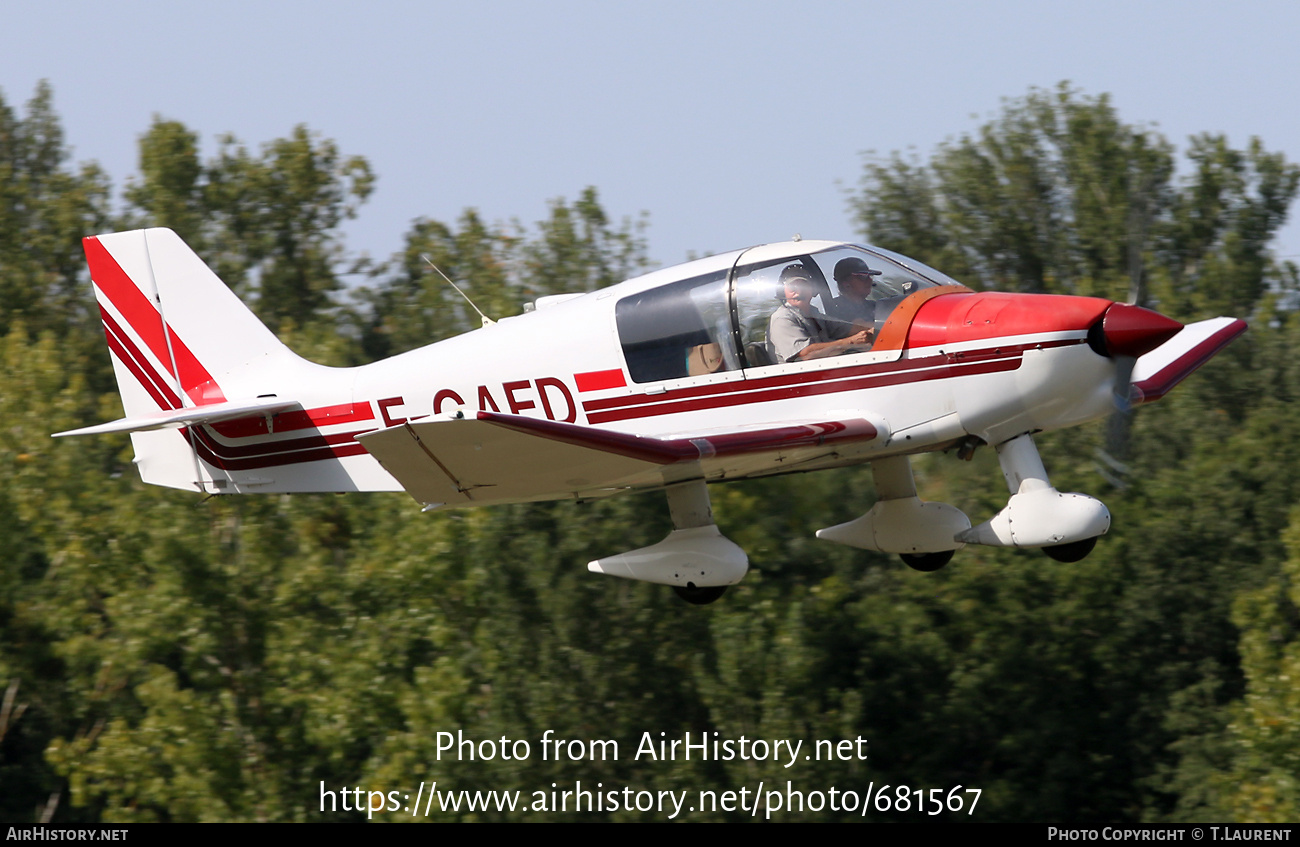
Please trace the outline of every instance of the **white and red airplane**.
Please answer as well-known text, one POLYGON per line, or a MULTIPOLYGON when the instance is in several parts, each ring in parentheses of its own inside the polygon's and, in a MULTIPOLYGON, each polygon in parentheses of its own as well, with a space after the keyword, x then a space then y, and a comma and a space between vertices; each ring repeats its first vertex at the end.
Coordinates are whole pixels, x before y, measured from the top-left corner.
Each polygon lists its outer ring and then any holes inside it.
POLYGON ((631 490, 663 489, 675 529, 658 544, 592 561, 591 571, 669 585, 690 602, 709 603, 747 573, 747 555, 717 530, 706 483, 871 463, 878 500, 861 518, 817 532, 818 538, 899 555, 915 569, 936 570, 965 544, 1041 548, 1063 562, 1081 559, 1110 525, 1109 512, 1097 499, 1052 488, 1031 434, 1109 416, 1117 397, 1139 403, 1158 399, 1247 328, 1238 318, 1217 318, 1185 326, 1154 312, 1101 298, 974 292, 931 267, 883 249, 834 242, 802 241, 757 246, 666 268, 596 292, 542 297, 523 314, 368 366, 340 369, 309 363, 285 347, 174 232, 152 229, 86 237, 84 244, 126 417, 58 435, 129 432, 144 482, 208 493, 407 491, 427 510, 557 499, 587 500, 631 490), (908 456, 950 449, 967 454, 981 443, 995 447, 1011 494, 1007 507, 977 527, 955 506, 918 499, 908 456), (871 302, 865 319, 840 332, 830 318, 854 293, 838 269, 857 270, 871 302), (810 326, 838 342, 790 338, 810 326))

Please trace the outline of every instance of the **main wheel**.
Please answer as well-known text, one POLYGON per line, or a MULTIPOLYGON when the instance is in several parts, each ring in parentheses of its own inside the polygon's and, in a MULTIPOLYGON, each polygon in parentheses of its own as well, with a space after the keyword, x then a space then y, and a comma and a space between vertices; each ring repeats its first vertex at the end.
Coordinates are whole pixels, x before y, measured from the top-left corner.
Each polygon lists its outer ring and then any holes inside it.
POLYGON ((1098 537, 1093 537, 1084 540, 1042 548, 1043 553, 1055 561, 1065 563, 1072 563, 1080 561, 1090 554, 1096 544, 1098 537))
POLYGON ((683 600, 694 605, 706 605, 714 602, 723 596, 728 586, 714 586, 698 587, 690 584, 686 586, 674 586, 673 591, 683 600))
POLYGON ((922 572, 934 572, 944 567, 953 557, 955 550, 948 550, 939 552, 919 554, 909 554, 903 553, 899 554, 903 562, 912 569, 922 572))

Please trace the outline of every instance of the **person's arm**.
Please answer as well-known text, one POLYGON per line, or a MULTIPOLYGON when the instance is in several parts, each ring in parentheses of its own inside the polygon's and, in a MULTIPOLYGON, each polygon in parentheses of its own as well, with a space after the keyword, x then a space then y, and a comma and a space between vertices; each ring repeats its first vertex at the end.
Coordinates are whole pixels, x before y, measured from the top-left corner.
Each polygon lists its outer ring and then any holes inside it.
POLYGON ((803 361, 855 352, 854 348, 870 346, 875 331, 861 330, 845 338, 824 342, 814 342, 808 344, 787 359, 785 361, 803 361))

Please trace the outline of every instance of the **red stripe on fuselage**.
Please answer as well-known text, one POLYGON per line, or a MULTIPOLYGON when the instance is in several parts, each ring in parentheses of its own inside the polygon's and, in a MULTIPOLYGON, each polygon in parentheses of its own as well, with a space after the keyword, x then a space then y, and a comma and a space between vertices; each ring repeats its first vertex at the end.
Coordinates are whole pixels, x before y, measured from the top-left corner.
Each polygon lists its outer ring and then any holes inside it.
POLYGON ((370 420, 375 418, 370 402, 359 403, 354 402, 301 411, 287 411, 275 415, 273 426, 269 428, 265 416, 241 418, 210 425, 225 438, 245 438, 289 431, 370 420))
POLYGON ((622 369, 610 369, 595 372, 575 373, 574 377, 578 392, 592 391, 623 387, 627 384, 622 369))
POLYGON ((691 387, 653 395, 637 395, 589 401, 582 405, 590 424, 597 424, 669 414, 874 388, 909 383, 1014 370, 1019 367, 1025 350, 1071 346, 1083 343, 1083 339, 1068 339, 935 355, 875 364, 795 373, 759 379, 691 387))
POLYGON ((315 448, 321 448, 350 443, 355 436, 372 430, 360 430, 352 432, 315 435, 277 441, 267 441, 239 446, 226 444, 212 437, 207 432, 211 425, 204 425, 201 430, 214 452, 226 458, 252 457, 315 448))
MULTIPOLYGON (((355 440, 355 436, 374 428, 239 446, 223 444, 211 434, 206 426, 180 428, 181 435, 191 441, 202 460, 224 470, 250 470, 281 465, 342 458, 366 453, 366 449, 355 440)), ((100 307, 110 349, 127 368, 161 409, 181 409, 180 398, 149 361, 145 355, 108 312, 100 307)), ((373 412, 367 404, 344 404, 290 413, 324 425, 373 419, 373 412)), ((245 424, 246 418, 229 423, 245 424)))
MULTIPOLYGON (((238 470, 252 470, 285 465, 339 459, 368 453, 359 442, 353 441, 333 447, 297 450, 276 455, 270 455, 247 458, 227 458, 217 454, 213 449, 215 443, 201 426, 197 429, 196 450, 201 458, 210 465, 229 471, 238 470)), ((345 436, 350 439, 357 433, 350 433, 345 436)))

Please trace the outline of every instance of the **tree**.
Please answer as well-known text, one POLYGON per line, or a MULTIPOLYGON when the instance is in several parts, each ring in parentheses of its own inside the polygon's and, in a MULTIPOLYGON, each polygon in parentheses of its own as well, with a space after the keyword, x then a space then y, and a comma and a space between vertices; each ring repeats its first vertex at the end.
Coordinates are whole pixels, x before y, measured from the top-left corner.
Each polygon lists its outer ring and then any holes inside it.
POLYGON ((1292 822, 1300 818, 1300 672, 1300 511, 1295 512, 1286 536, 1289 554, 1279 575, 1259 589, 1243 592, 1236 601, 1233 618, 1241 633, 1240 645, 1246 684, 1245 696, 1232 707, 1232 718, 1225 731, 1233 761, 1217 781, 1219 810, 1227 819, 1265 823, 1292 822))
POLYGON ((481 319, 439 273, 444 273, 492 319, 520 314, 525 303, 545 295, 591 291, 629 278, 647 267, 641 221, 611 225, 594 189, 588 186, 573 204, 559 198, 551 203, 549 217, 537 224, 534 236, 518 225, 488 225, 474 208, 465 210, 456 229, 439 221, 417 219, 407 234, 403 251, 383 273, 391 274, 373 288, 361 291, 363 347, 373 360, 408 350, 481 326, 481 319), (430 267, 425 255, 439 270, 430 267))
POLYGON ((289 137, 268 142, 256 156, 231 135, 221 136, 217 155, 208 163, 199 162, 197 136, 177 122, 157 118, 141 140, 141 180, 130 186, 125 195, 150 225, 172 226, 204 257, 223 280, 243 296, 255 296, 255 311, 273 330, 287 324, 300 328, 319 320, 331 320, 332 296, 340 289, 339 274, 345 261, 339 227, 344 220, 352 218, 373 189, 375 179, 365 158, 342 156, 333 141, 317 139, 304 125, 296 126, 289 137))
POLYGON ((85 234, 103 231, 108 220, 109 193, 107 177, 93 163, 70 169, 61 126, 53 109, 52 87, 42 81, 28 104, 26 118, 18 117, 0 95, 0 333, 20 320, 34 333, 48 328, 66 334, 71 328, 98 329, 98 319, 86 306, 83 289, 85 276, 79 241, 85 234))
MULTIPOLYGON (((66 530, 87 519, 88 502, 62 507, 57 531, 39 530, 47 557, 62 559, 59 616, 44 619, 54 651, 76 656, 65 671, 65 685, 84 693, 71 699, 75 712, 50 741, 46 757, 67 780, 75 809, 94 808, 104 820, 320 820, 320 785, 355 786, 372 774, 390 782, 403 778, 393 761, 405 762, 434 736, 420 736, 426 721, 456 720, 473 733, 531 733, 539 722, 580 732, 557 716, 579 716, 580 694, 550 681, 576 669, 615 698, 625 696, 617 680, 635 677, 628 691, 665 679, 665 660, 682 677, 673 657, 663 658, 665 639, 685 640, 685 631, 646 641, 621 629, 621 616, 591 614, 602 592, 578 571, 559 577, 549 566, 555 544, 582 549, 611 525, 655 526, 642 518, 586 523, 572 504, 550 504, 471 515, 425 516, 403 496, 257 498, 214 501, 198 509, 172 492, 145 490, 131 479, 115 483, 126 489, 94 506, 101 511, 77 534, 66 530), (569 644, 617 644, 617 650, 577 662, 569 644), (531 622, 555 620, 555 636, 527 638, 531 622), (99 696, 84 696, 102 679, 111 683, 99 696)), ((494 274, 492 251, 523 250, 466 215, 462 233, 421 225, 430 247, 455 250, 480 297, 519 307, 506 296, 534 289, 533 272, 561 276, 550 264, 501 263, 510 274, 494 274)), ((596 279, 619 259, 595 247, 563 268, 584 280, 596 279)), ((189 136, 174 127, 155 125, 153 150, 179 150, 172 164, 189 160, 189 136)), ((187 209, 161 190, 148 196, 158 209, 187 209)), ((593 193, 588 194, 587 219, 604 220, 593 193)), ((614 516, 645 511, 645 503, 629 503, 613 510, 614 516)), ((532 768, 518 774, 542 779, 551 771, 532 768)), ((564 238, 550 230, 542 238, 553 246, 564 238)), ((467 778, 480 771, 469 765, 455 772, 467 778)), ((356 819, 341 809, 325 817, 356 819)), ((192 185, 185 177, 166 184, 192 185)), ((33 402, 13 391, 15 402, 33 402)))
POLYGON ((1173 146, 1152 129, 1122 123, 1107 94, 1090 99, 1063 83, 1055 92, 1037 91, 1005 104, 1001 114, 972 133, 941 145, 928 164, 895 156, 866 164, 861 193, 851 205, 867 238, 936 265, 980 288, 1078 294, 1156 302, 1174 316, 1207 316, 1222 311, 1247 315, 1279 273, 1269 262, 1268 245, 1284 221, 1300 182, 1300 170, 1253 139, 1245 153, 1230 149, 1224 137, 1204 135, 1192 139, 1188 154, 1193 174, 1176 182, 1173 146))
MULTIPOLYGON (((1088 560, 1065 567, 1028 552, 968 547, 944 572, 917 575, 891 557, 820 543, 811 530, 858 515, 873 499, 871 476, 858 469, 753 480, 714 488, 718 524, 749 551, 754 572, 713 607, 686 607, 660 587, 587 575, 582 564, 595 555, 656 542, 671 526, 660 495, 424 515, 406 495, 217 498, 203 502, 138 483, 126 438, 51 440, 48 433, 120 414, 99 378, 108 359, 10 319, 0 344, 0 466, 6 470, 0 575, 0 785, 9 817, 105 820, 362 820, 364 813, 321 807, 323 787, 412 791, 420 780, 448 789, 611 788, 736 791, 793 782, 796 788, 962 785, 984 789, 975 820, 1117 820, 1290 814, 1293 746, 1285 710, 1292 701, 1295 555, 1278 540, 1300 498, 1299 424, 1290 405, 1300 394, 1300 333, 1292 310, 1295 275, 1272 268, 1268 245, 1295 191, 1294 167, 1260 147, 1241 153, 1205 138, 1186 180, 1164 179, 1173 149, 1152 131, 1125 126, 1105 100, 1063 91, 1018 102, 978 134, 940 149, 929 165, 897 158, 873 171, 857 208, 877 240, 985 285, 1126 295, 1138 247, 1150 297, 1181 315, 1241 305, 1258 316, 1250 335, 1134 422, 1133 482, 1111 498, 1116 525, 1088 560), (634 760, 644 732, 801 740, 867 739, 867 761, 634 760), (439 757, 439 731, 531 741, 529 759, 439 757), (540 757, 545 730, 567 740, 617 740, 621 757, 540 757)), ((129 190, 134 219, 175 226, 299 339, 342 327, 336 306, 338 224, 362 198, 363 171, 347 171, 330 143, 303 131, 252 153, 230 141, 206 163, 190 130, 160 119, 142 139, 141 175, 129 190)), ((387 355, 476 327, 478 318, 419 258, 425 252, 495 318, 538 296, 605 286, 646 264, 637 225, 612 223, 591 188, 574 201, 557 200, 537 227, 491 224, 470 210, 453 223, 417 220, 402 253, 358 299, 359 354, 344 337, 339 359, 387 355)), ((991 451, 979 451, 969 466, 937 454, 914 461, 922 493, 987 517, 1006 500, 991 451)), ((1046 462, 1063 490, 1093 488, 1093 431, 1044 434, 1046 462)), ((58 291, 70 232, 29 266, 58 291)), ((22 311, 38 330, 77 324, 76 307, 22 311)), ((441 811, 452 820, 538 818, 534 813, 441 811)), ((916 811, 871 809, 868 820, 918 820, 916 811)), ((740 811, 701 810, 690 819, 746 818, 740 811)), ((828 819, 833 812, 806 808, 782 819, 828 819)), ((622 809, 606 819, 659 818, 622 809)))
MULTIPOLYGON (((1138 414, 1132 433, 1130 488, 1109 497, 1116 521, 1109 536, 1087 561, 1042 581, 1045 591, 1008 621, 1007 597, 979 604, 994 614, 969 635, 980 641, 1018 618, 1039 619, 1029 630, 1011 626, 1002 644, 1031 643, 1034 649, 1005 665, 995 651, 979 674, 989 687, 967 710, 1017 692, 990 716, 1019 715, 993 735, 1014 756, 981 777, 1036 806, 1038 816, 1102 819, 1139 804, 1149 817, 1183 819, 1207 807, 1236 815, 1243 808, 1217 805, 1225 764, 1243 744, 1222 734, 1228 707, 1243 692, 1232 598, 1244 588, 1248 597, 1284 556, 1276 540, 1299 493, 1288 447, 1295 426, 1277 401, 1294 395, 1292 321, 1267 294, 1284 288, 1295 270, 1275 267, 1268 249, 1300 185, 1300 170, 1253 139, 1246 151, 1232 150, 1222 136, 1198 136, 1189 143, 1189 176, 1175 179, 1173 146, 1152 130, 1122 123, 1107 96, 1089 98, 1062 84, 1055 92, 1032 91, 975 132, 940 146, 928 164, 900 158, 868 163, 854 210, 869 239, 935 264, 980 287, 1096 295, 1149 302, 1183 320, 1223 313, 1260 316, 1251 335, 1160 404, 1138 414), (1034 665, 1055 691, 1021 683, 1017 665, 1034 665), (1053 750, 1050 759, 1030 750, 1053 750)), ((1052 436, 1051 464, 1064 487, 1096 485, 1088 470, 1096 434, 1081 430, 1052 436)))

